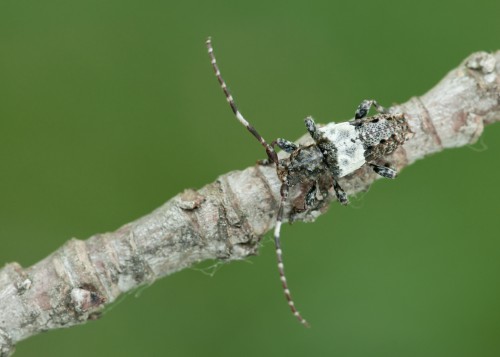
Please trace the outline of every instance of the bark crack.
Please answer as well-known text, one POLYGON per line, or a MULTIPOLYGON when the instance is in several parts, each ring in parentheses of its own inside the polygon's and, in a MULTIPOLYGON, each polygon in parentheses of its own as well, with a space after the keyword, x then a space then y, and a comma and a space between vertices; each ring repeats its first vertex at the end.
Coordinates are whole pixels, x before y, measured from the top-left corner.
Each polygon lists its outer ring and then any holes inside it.
POLYGON ((430 113, 429 112, 424 104, 418 95, 417 97, 412 98, 420 108, 422 115, 422 127, 425 133, 429 135, 430 137, 434 139, 436 145, 442 148, 442 143, 438 133, 431 119, 430 113))

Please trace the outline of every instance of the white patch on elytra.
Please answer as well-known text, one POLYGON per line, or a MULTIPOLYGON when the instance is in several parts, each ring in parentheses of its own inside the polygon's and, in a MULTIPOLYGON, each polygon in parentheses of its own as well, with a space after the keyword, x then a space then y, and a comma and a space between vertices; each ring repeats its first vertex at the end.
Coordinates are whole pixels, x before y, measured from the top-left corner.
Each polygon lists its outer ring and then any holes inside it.
POLYGON ((364 148, 363 144, 359 138, 359 133, 356 131, 355 126, 347 122, 337 124, 327 125, 318 129, 323 134, 325 138, 332 142, 337 147, 337 157, 339 173, 339 177, 345 176, 353 172, 365 164, 364 148))

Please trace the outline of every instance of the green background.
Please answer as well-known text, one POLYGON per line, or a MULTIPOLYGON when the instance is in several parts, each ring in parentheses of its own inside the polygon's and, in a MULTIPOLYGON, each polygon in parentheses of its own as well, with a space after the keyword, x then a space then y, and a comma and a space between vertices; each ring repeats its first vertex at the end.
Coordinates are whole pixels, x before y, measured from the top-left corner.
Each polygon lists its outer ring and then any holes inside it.
MULTIPOLYGON (((244 114, 268 140, 281 136, 293 140, 304 133, 303 118, 310 113, 320 122, 349 120, 362 98, 375 98, 385 105, 424 93, 474 50, 500 50, 500 1, 238 1, 65 1, 1 0, 0 9, 0 264, 15 260, 28 267, 58 248, 70 237, 85 238, 95 233, 110 231, 149 212, 185 188, 198 188, 229 171, 244 168, 265 156, 261 147, 234 119, 213 76, 203 41, 211 34, 219 63, 244 114)), ((360 194, 347 209, 335 205, 314 224, 284 225, 283 239, 287 273, 298 307, 313 326, 307 331, 292 318, 283 298, 270 239, 266 237, 259 257, 218 267, 214 275, 209 263, 170 276, 116 304, 102 319, 82 326, 41 334, 19 344, 16 356, 343 356, 500 356, 500 296, 499 183, 500 125, 488 127, 478 144, 437 154, 405 169, 396 181, 379 180, 368 193, 360 194)))

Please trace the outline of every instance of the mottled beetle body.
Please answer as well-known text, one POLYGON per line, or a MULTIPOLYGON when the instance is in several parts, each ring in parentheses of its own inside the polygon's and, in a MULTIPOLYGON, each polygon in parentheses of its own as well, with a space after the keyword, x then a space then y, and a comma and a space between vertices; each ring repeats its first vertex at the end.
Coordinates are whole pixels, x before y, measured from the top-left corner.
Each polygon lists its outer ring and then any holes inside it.
POLYGON ((306 126, 310 134, 315 141, 317 146, 321 148, 326 163, 330 168, 334 177, 341 178, 355 171, 367 163, 377 164, 376 161, 390 154, 407 140, 411 132, 403 114, 378 114, 370 117, 360 118, 347 122, 336 124, 330 124, 317 129, 312 118, 306 118, 306 126))
POLYGON ((383 158, 393 152, 413 135, 404 115, 400 113, 390 113, 374 100, 365 100, 358 106, 353 120, 336 124, 332 123, 318 127, 310 116, 305 119, 305 125, 315 143, 307 146, 299 146, 290 141, 279 138, 269 144, 243 116, 239 111, 218 68, 210 39, 207 39, 207 48, 215 74, 230 106, 236 117, 259 142, 265 148, 268 158, 260 164, 274 164, 281 183, 281 198, 276 220, 274 237, 279 273, 285 296, 292 312, 303 325, 309 326, 307 322, 296 309, 285 277, 280 238, 280 234, 284 211, 284 205, 287 200, 290 187, 301 185, 307 193, 304 197, 300 197, 301 203, 293 205, 291 215, 304 210, 317 207, 317 201, 327 196, 329 190, 332 186, 337 198, 342 205, 348 204, 347 196, 339 184, 338 179, 347 176, 367 164, 378 174, 384 177, 394 179, 398 173, 383 162, 383 158), (277 146, 290 155, 285 158, 279 159, 274 146, 277 146), (378 112, 375 116, 367 117, 368 112, 373 105, 378 112))

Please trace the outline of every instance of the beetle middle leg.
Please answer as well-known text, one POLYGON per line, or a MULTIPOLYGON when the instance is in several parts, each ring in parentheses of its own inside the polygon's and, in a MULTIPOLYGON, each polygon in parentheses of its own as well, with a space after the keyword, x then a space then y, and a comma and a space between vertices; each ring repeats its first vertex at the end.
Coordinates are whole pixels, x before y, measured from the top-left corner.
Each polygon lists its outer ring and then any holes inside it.
POLYGON ((338 200, 342 205, 348 205, 349 203, 349 201, 345 192, 341 187, 338 182, 337 179, 333 178, 332 177, 333 183, 333 187, 338 200))

